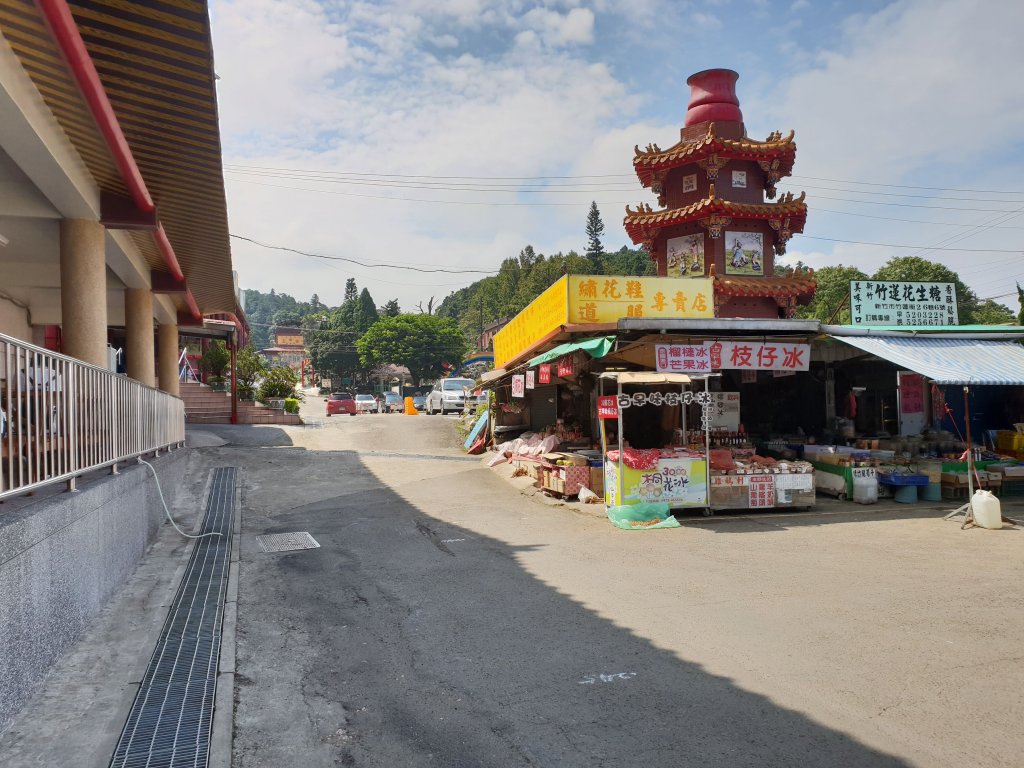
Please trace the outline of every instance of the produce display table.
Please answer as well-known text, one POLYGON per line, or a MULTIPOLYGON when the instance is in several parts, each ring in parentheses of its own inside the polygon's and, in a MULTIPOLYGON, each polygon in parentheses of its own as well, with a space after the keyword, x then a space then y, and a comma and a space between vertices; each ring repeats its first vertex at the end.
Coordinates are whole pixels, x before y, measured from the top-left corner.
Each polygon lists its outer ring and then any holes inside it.
POLYGON ((710 480, 709 506, 713 509, 743 509, 802 508, 815 506, 815 474, 811 472, 736 474, 713 475, 710 480))

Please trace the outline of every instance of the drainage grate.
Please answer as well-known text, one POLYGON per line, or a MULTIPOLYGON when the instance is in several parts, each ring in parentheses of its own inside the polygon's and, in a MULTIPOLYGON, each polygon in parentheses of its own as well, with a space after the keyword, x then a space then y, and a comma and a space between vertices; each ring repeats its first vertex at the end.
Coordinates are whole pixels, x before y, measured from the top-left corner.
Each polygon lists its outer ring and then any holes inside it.
POLYGON ((214 700, 219 659, 224 600, 229 570, 235 498, 236 469, 232 467, 215 468, 201 533, 216 532, 222 534, 196 540, 190 560, 110 763, 110 768, 132 768, 139 765, 154 768, 197 768, 208 764, 214 700))
POLYGON ((263 552, 279 552, 310 549, 320 547, 319 543, 307 532, 290 532, 286 533, 258 535, 256 539, 263 552))

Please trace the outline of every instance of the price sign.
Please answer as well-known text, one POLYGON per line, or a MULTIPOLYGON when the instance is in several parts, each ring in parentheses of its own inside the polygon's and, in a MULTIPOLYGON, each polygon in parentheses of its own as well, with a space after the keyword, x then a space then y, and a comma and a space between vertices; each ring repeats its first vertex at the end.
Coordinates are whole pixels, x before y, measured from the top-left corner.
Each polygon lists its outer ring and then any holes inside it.
POLYGON ((535 371, 531 369, 526 371, 525 376, 525 389, 535 389, 535 371))
POLYGON ((512 397, 517 398, 521 398, 525 397, 525 376, 521 374, 512 376, 512 397))
POLYGON ((558 360, 557 369, 557 375, 560 377, 564 377, 573 375, 575 371, 575 360, 573 355, 566 355, 558 360))
POLYGON ((551 382, 551 366, 547 364, 538 365, 538 382, 543 385, 550 384, 551 382))
POLYGON ((598 416, 602 419, 617 419, 619 414, 618 405, 618 400, 616 396, 602 396, 598 398, 598 416))

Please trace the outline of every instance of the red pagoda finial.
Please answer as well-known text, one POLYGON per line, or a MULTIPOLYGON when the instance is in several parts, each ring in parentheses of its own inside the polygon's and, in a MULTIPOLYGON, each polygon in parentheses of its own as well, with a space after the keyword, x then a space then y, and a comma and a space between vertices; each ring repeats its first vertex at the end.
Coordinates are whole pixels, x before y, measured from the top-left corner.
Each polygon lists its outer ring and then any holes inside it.
POLYGON ((708 121, 725 121, 742 122, 743 118, 735 91, 735 84, 739 76, 735 71, 727 69, 708 69, 690 76, 686 82, 691 88, 691 96, 684 122, 686 127, 708 121))

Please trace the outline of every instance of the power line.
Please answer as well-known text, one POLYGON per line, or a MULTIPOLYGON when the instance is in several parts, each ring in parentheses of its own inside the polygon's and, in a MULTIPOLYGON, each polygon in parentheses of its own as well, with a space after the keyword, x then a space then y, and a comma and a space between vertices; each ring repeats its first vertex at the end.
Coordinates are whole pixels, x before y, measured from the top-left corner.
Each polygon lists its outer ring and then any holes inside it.
POLYGON ((487 271, 483 270, 465 269, 425 268, 408 265, 381 263, 368 263, 345 257, 313 253, 285 246, 266 244, 253 239, 231 233, 230 237, 239 240, 245 241, 264 248, 289 252, 308 257, 332 261, 338 261, 352 263, 362 267, 402 269, 424 273, 437 273, 460 274, 470 273, 479 274, 497 274, 496 270, 487 271))
MULTIPOLYGON (((448 181, 457 180, 484 181, 530 181, 590 179, 611 179, 618 178, 636 180, 635 174, 532 175, 520 176, 437 175, 425 174, 393 174, 345 171, 334 171, 241 164, 224 164, 225 169, 252 171, 280 171, 294 173, 308 173, 329 176, 386 179, 412 179, 448 181)), ((820 181, 829 183, 848 184, 888 188, 988 194, 1024 195, 1024 191, 939 187, 935 186, 896 184, 878 182, 794 175, 790 179, 820 181)))
POLYGON ((833 242, 905 249, 912 250, 935 250, 984 253, 1002 253, 1023 254, 1024 250, 1020 249, 979 249, 944 247, 933 247, 896 244, 872 242, 850 240, 806 235, 802 235, 803 238, 833 242))

